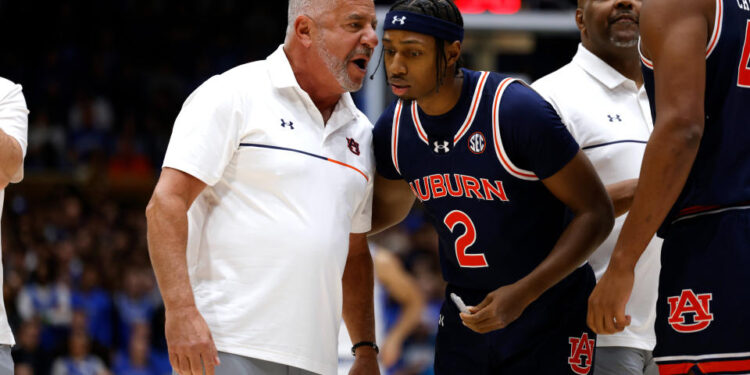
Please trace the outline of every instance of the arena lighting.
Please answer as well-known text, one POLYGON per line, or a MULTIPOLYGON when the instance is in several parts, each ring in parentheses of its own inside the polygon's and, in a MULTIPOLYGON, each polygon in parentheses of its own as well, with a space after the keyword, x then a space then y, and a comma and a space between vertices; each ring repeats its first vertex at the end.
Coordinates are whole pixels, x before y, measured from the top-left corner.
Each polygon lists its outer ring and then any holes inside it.
POLYGON ((455 0, 455 3, 462 13, 469 14, 477 14, 487 12, 498 14, 512 14, 518 12, 521 7, 521 0, 455 0))

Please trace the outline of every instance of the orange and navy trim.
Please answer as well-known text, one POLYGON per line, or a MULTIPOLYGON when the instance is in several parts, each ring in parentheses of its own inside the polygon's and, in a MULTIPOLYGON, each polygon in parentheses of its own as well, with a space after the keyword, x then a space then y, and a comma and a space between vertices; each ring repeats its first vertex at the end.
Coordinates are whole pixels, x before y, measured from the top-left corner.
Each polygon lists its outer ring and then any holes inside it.
POLYGON ((518 80, 513 78, 506 78, 499 84, 494 97, 492 116, 493 136, 495 149, 497 156, 503 167, 513 176, 523 180, 534 181, 538 181, 539 179, 533 172, 522 169, 514 165, 508 156, 504 148, 500 132, 499 113, 501 99, 505 91, 510 84, 518 80))
POLYGON ((725 205, 697 205, 684 208, 678 212, 678 218, 672 222, 674 223, 682 220, 700 216, 719 213, 727 211, 750 209, 750 201, 746 201, 735 204, 725 205))
POLYGON ((660 375, 679 375, 688 374, 690 370, 699 369, 702 374, 746 374, 750 373, 750 352, 741 353, 719 354, 693 356, 680 356, 655 358, 659 368, 660 375))
POLYGON ((240 147, 255 147, 293 152, 316 158, 322 160, 330 162, 335 164, 349 168, 357 172, 363 176, 365 180, 369 182, 369 177, 361 170, 353 166, 343 162, 323 156, 300 150, 289 148, 284 147, 267 145, 250 143, 240 143, 240 147))
MULTIPOLYGON (((708 59, 717 46, 720 39, 723 27, 723 19, 724 15, 723 2, 722 0, 716 0, 716 9, 714 27, 708 44, 706 50, 706 59, 708 59)), ((642 64, 653 71, 654 68, 653 61, 647 58, 643 55, 640 38, 639 40, 638 49, 642 64)))
POLYGON ((723 4, 723 0, 716 0, 716 11, 713 32, 706 51, 706 58, 710 57, 710 56, 715 49, 721 36, 723 19, 724 13, 723 4))
POLYGON ((391 153, 392 158, 395 169, 399 174, 401 174, 398 161, 398 141, 400 122, 403 106, 403 102, 399 99, 395 108, 393 121, 392 128, 391 153))
MULTIPOLYGON (((478 83, 473 94, 469 112, 463 123, 455 135, 453 141, 453 145, 457 144, 462 137, 468 132, 476 117, 477 111, 487 79, 490 73, 485 71, 481 73, 478 83)), ((417 103, 416 101, 412 101, 411 108, 411 114, 418 136, 425 144, 429 144, 428 137, 421 123, 418 112, 417 103)))

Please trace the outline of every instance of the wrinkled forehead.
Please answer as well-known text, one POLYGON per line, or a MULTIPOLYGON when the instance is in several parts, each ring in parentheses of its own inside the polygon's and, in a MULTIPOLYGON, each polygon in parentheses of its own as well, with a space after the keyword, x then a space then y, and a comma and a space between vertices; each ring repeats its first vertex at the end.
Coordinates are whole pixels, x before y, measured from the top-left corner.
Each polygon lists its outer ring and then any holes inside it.
POLYGON ((325 13, 335 16, 337 18, 345 18, 343 19, 354 18, 365 19, 372 22, 376 17, 374 2, 371 0, 315 0, 325 4, 325 13))

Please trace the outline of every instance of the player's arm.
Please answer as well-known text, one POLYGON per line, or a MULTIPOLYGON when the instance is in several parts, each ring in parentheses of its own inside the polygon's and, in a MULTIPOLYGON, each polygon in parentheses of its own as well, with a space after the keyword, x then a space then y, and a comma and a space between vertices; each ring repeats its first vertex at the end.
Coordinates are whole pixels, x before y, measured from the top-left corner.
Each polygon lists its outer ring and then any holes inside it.
POLYGON ((9 184, 11 180, 23 163, 23 153, 21 147, 16 139, 8 135, 0 128, 0 189, 4 188, 9 184))
MULTIPOLYGON (((373 293, 374 284, 373 263, 365 233, 351 233, 349 239, 349 251, 342 280, 343 296, 343 318, 350 336, 352 343, 367 342, 375 342, 374 302, 373 293)), ((361 346, 356 349, 355 361, 350 374, 379 374, 377 362, 377 352, 371 346, 361 346)))
POLYGON ((711 23, 709 16, 713 1, 704 0, 698 1, 661 0, 644 2, 640 24, 644 45, 653 61, 655 68, 656 120, 654 129, 645 151, 639 182, 630 212, 624 224, 611 258, 608 268, 589 299, 588 325, 597 333, 613 333, 622 330, 630 322, 625 313, 625 307, 632 290, 634 268, 640 256, 675 202, 684 186, 698 151, 704 125, 705 53, 711 23))
POLYGON ((372 228, 368 235, 373 235, 401 222, 408 214, 414 202, 415 197, 407 183, 403 180, 392 180, 383 177, 377 173, 374 183, 373 202, 372 228))
POLYGON ((197 309, 188 274, 186 253, 188 232, 188 222, 187 213, 194 200, 206 186, 204 182, 184 172, 170 168, 164 168, 146 210, 148 248, 151 261, 164 302, 166 315, 165 330, 169 350, 170 364, 182 375, 203 375, 201 360, 206 366, 206 374, 214 374, 214 365, 218 365, 218 355, 207 325, 197 309))
POLYGON ((425 298, 419 288, 415 279, 406 271, 398 258, 388 250, 378 249, 375 253, 374 257, 376 277, 388 293, 401 307, 401 314, 388 332, 381 349, 383 364, 387 367, 394 365, 400 357, 403 343, 420 323, 422 314, 425 304, 425 298))
POLYGON ((631 207, 636 188, 638 184, 638 179, 628 179, 605 186, 607 192, 613 204, 615 217, 618 217, 628 212, 631 207))
POLYGON ((471 314, 460 313, 465 324, 477 332, 484 333, 503 328, 519 317, 525 308, 551 287, 559 282, 586 261, 591 254, 610 232, 614 222, 613 209, 609 198, 604 187, 590 162, 583 152, 579 151, 573 159, 558 172, 542 181, 549 191, 569 208, 575 215, 547 257, 530 273, 515 283, 500 288, 492 292, 478 305, 470 308, 471 314))

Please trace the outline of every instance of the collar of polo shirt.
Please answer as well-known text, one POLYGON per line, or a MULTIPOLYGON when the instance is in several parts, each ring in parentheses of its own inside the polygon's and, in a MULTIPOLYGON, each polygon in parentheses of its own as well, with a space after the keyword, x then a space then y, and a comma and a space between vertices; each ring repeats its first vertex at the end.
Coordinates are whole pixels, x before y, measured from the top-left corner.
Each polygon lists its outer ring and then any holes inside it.
MULTIPOLYGON (((277 89, 293 88, 306 95, 308 94, 299 86, 289 61, 283 49, 283 44, 277 48, 277 50, 268 57, 270 77, 272 83, 277 89)), ((342 104, 352 117, 357 117, 357 108, 349 92, 342 94, 339 103, 342 104)))
POLYGON ((623 75, 587 49, 581 44, 579 44, 577 54, 573 57, 573 62, 579 66, 604 85, 610 89, 612 89, 627 82, 634 82, 623 75))

